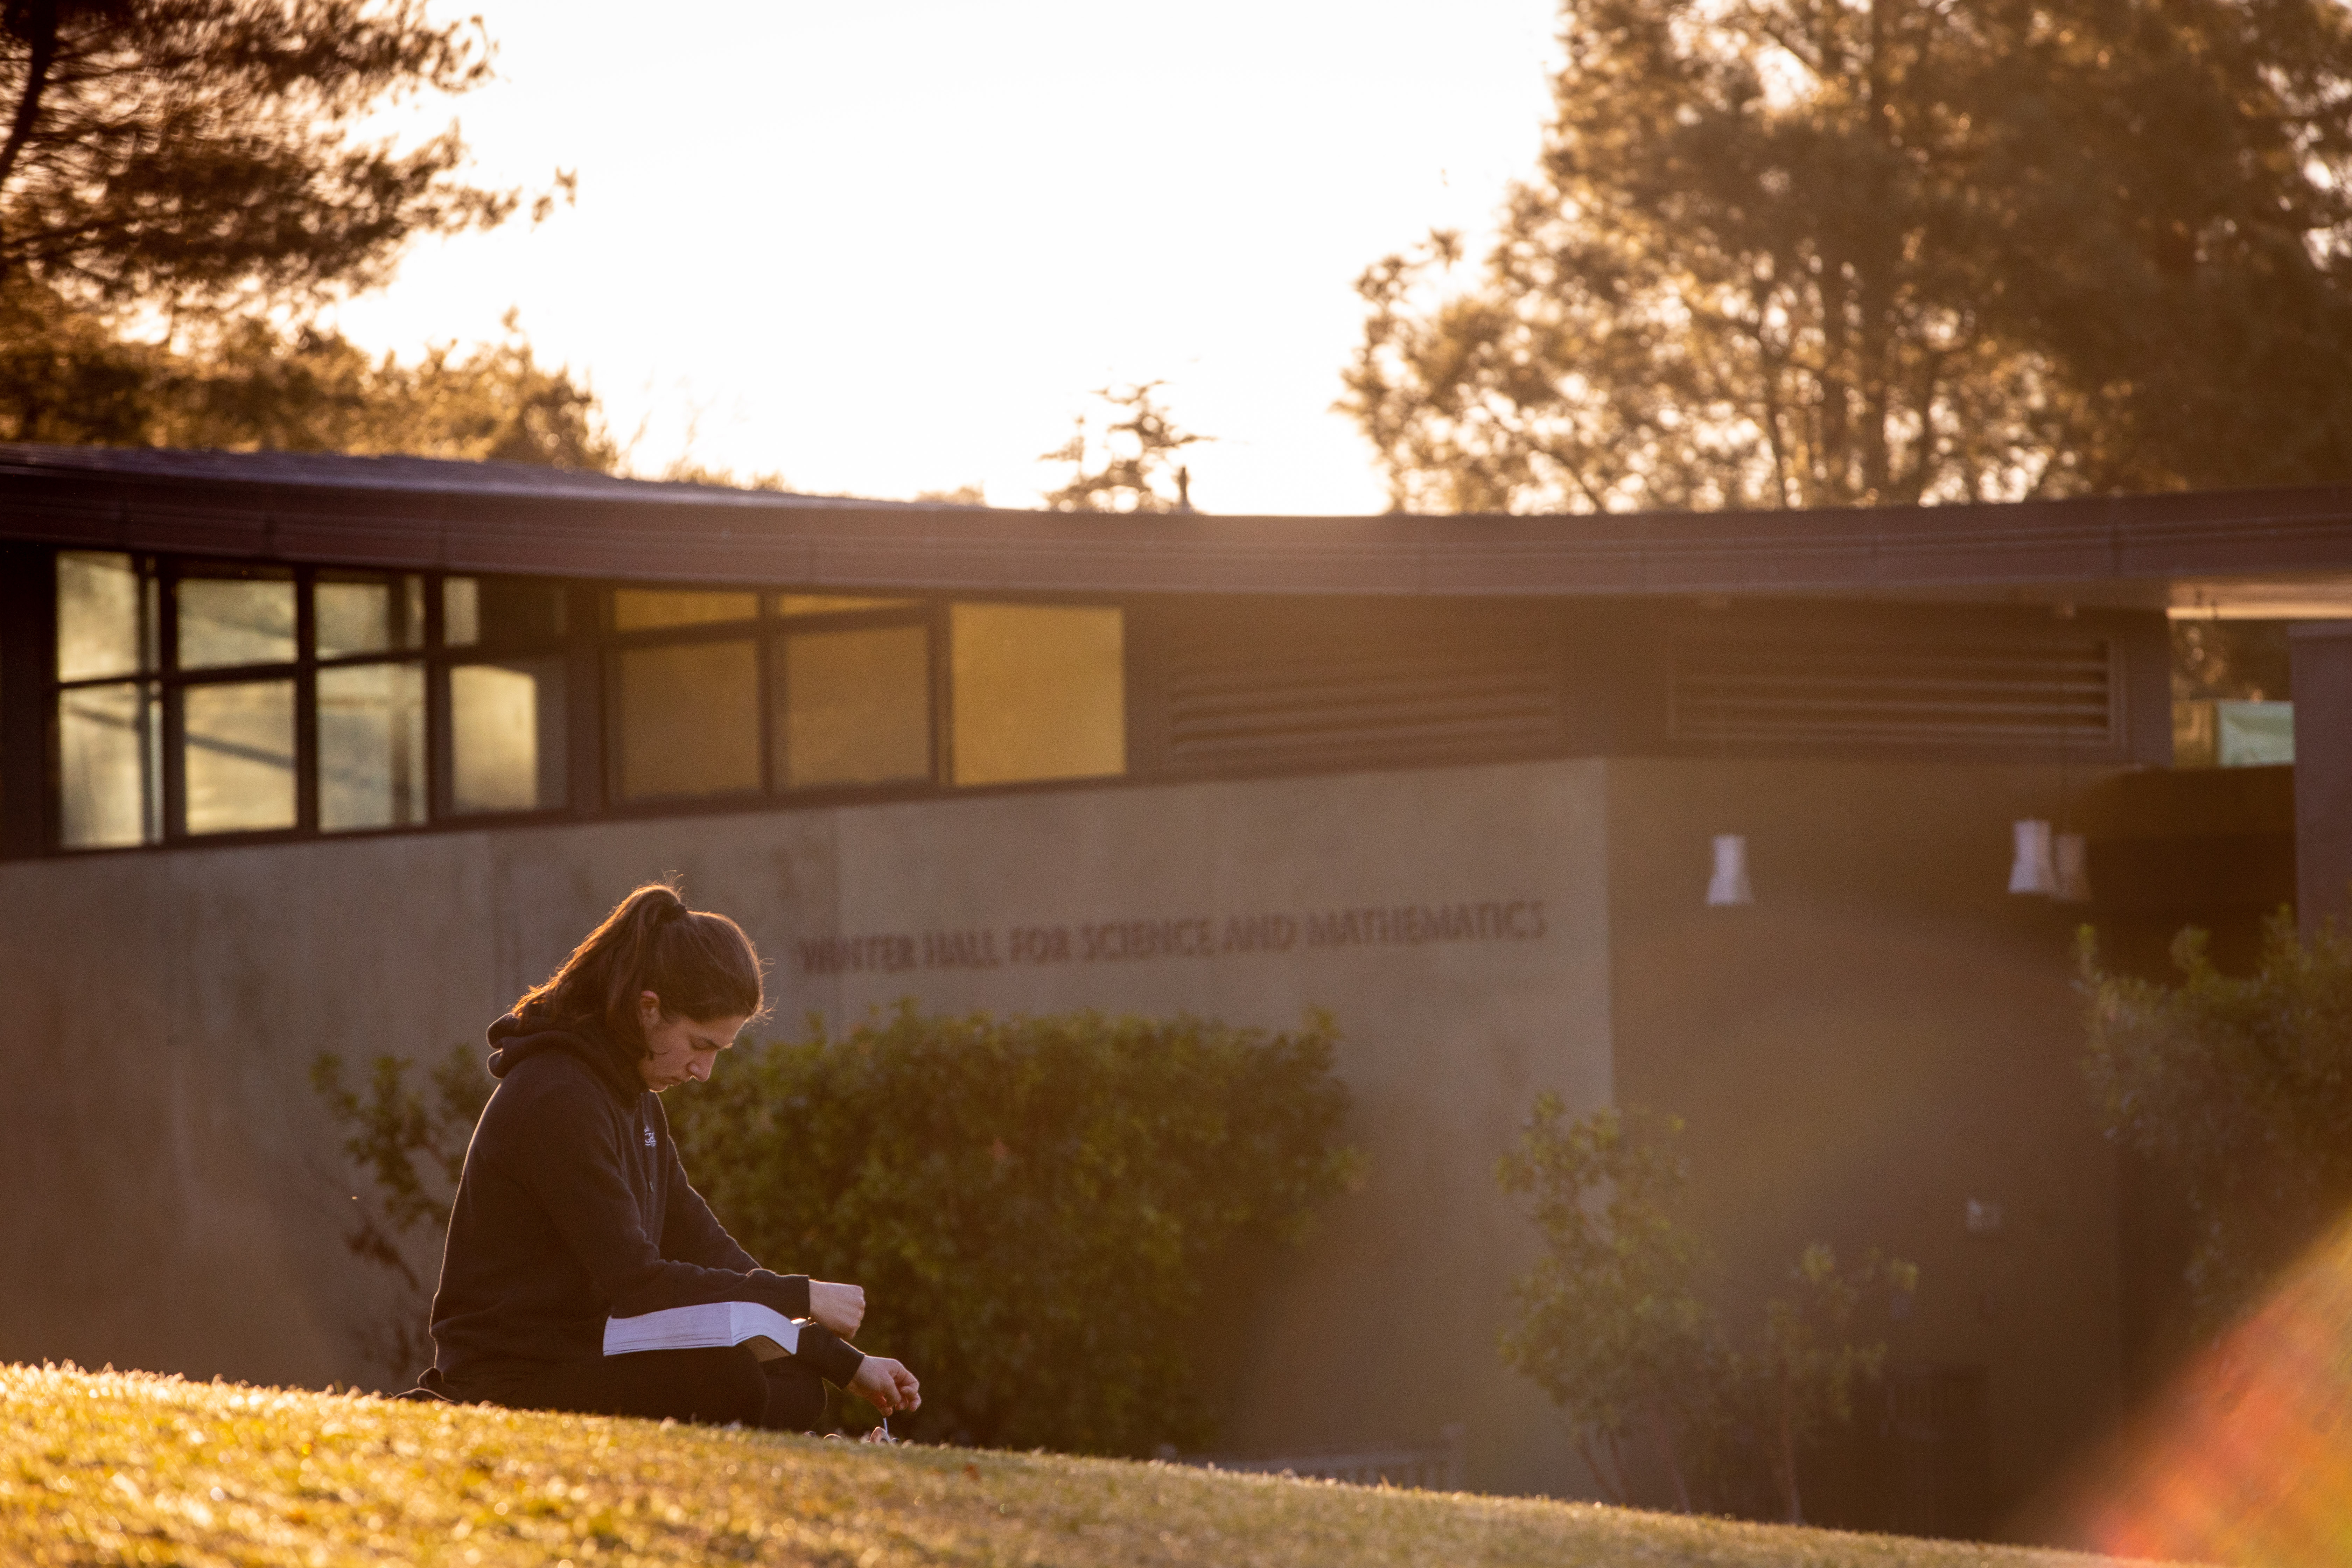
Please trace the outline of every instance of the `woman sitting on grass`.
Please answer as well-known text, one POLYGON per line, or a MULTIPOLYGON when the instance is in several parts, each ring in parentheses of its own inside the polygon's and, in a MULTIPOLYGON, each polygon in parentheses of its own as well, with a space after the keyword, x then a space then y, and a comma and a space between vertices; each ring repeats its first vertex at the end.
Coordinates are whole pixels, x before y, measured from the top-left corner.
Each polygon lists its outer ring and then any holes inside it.
POLYGON ((423 1384, 450 1398, 516 1407, 808 1430, 823 1417, 828 1379, 889 1412, 920 1403, 917 1379, 898 1361, 864 1355, 848 1343, 866 1310, 862 1288, 766 1271, 731 1239, 686 1178, 658 1096, 687 1079, 708 1080, 716 1058, 764 1007, 759 962, 746 933, 724 915, 689 911, 674 888, 656 883, 633 891, 548 979, 489 1027, 489 1070, 499 1082, 472 1135, 454 1203, 432 1321, 436 1362, 423 1384), (758 1302, 803 1324, 797 1354, 764 1363, 747 1346, 603 1354, 606 1320, 683 1306, 734 1300, 758 1302))

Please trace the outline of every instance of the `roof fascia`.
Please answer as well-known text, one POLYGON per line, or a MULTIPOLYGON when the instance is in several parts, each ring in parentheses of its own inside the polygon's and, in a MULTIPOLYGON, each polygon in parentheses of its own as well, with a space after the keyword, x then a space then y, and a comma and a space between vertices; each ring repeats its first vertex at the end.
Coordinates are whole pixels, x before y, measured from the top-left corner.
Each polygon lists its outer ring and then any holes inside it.
POLYGON ((71 548, 168 552, 364 568, 530 574, 643 581, 939 591, 1613 596, 1702 594, 1826 595, 1970 593, 2352 573, 2352 488, 2195 492, 2039 502, 1844 510, 1574 516, 1255 517, 1199 514, 1107 515, 779 498, 615 498, 166 479, 110 473, 0 473, 0 537, 71 548))

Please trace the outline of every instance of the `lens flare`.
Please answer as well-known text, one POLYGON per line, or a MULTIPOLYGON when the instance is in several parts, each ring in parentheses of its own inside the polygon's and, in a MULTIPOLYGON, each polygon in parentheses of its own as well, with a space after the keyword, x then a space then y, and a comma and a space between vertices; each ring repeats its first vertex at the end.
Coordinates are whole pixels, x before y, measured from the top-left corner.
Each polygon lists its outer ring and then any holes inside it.
POLYGON ((2352 1222, 2346 1222, 2296 1266, 2259 1308, 2194 1363, 2084 1511, 2085 1532, 2096 1549, 2117 1555, 2244 1565, 2248 1568, 2331 1568, 2352 1562, 2352 1222))

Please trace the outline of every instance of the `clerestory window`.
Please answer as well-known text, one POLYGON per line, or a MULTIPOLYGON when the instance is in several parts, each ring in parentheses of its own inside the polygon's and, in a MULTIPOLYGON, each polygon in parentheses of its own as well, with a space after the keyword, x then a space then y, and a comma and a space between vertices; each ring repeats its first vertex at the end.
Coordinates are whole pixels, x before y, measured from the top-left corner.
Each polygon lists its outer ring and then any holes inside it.
POLYGON ((545 579, 297 567, 73 550, 55 556, 54 842, 72 850, 310 834, 351 835, 530 814, 664 810, 1113 777, 1127 768, 1123 613, 1117 606, 623 584, 591 592, 545 579), (576 755, 595 756, 600 738, 574 733, 582 721, 601 731, 603 769, 575 773, 576 755))
POLYGON ((56 732, 58 846, 86 849, 304 831, 335 834, 415 826, 441 816, 558 807, 566 799, 563 680, 564 590, 532 580, 292 569, 96 552, 61 552, 56 559, 56 732))

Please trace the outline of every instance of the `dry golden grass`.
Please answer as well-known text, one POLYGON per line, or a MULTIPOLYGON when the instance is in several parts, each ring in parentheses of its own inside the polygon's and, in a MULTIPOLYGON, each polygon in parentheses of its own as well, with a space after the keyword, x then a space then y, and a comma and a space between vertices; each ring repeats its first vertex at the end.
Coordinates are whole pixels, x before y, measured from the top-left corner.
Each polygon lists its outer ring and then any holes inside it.
POLYGON ((1928 1565, 2084 1568, 2097 1560, 2054 1552, 1935 1543, 1646 1514, 1588 1505, 1374 1489, 1123 1462, 935 1448, 886 1448, 738 1431, 403 1403, 148 1376, 0 1366, 0 1563, 534 1565, 541 1568, 745 1563, 831 1564, 1290 1564, 1928 1565))

